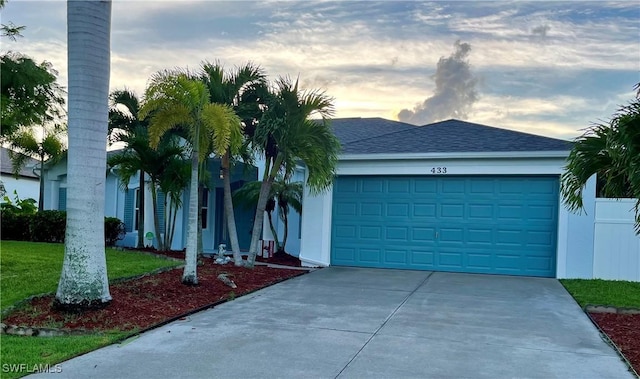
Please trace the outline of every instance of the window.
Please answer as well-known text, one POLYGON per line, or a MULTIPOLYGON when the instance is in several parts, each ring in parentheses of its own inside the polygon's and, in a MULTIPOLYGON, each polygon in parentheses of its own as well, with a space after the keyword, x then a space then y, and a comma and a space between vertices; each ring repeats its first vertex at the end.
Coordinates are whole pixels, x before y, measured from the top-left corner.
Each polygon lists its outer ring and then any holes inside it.
POLYGON ((209 194, 209 189, 203 188, 202 192, 201 205, 201 210, 202 230, 207 229, 208 221, 208 216, 209 194))

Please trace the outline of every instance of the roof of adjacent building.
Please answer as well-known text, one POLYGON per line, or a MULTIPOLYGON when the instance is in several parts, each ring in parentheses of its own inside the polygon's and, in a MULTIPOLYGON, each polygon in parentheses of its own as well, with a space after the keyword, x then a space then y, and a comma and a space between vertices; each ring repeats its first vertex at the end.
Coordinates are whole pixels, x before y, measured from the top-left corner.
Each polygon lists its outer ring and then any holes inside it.
MULTIPOLYGON (((9 149, 2 147, 0 149, 0 173, 8 175, 13 175, 13 168, 11 160, 9 156, 9 149)), ((33 172, 32 168, 38 163, 38 161, 30 157, 26 164, 19 173, 19 177, 32 178, 38 178, 33 172)))
POLYGON ((332 119, 332 125, 335 133, 342 145, 342 154, 351 154, 438 153, 472 152, 527 152, 550 151, 570 151, 571 143, 567 141, 473 123, 453 119, 422 126, 414 126, 409 124, 377 118, 347 118, 345 119, 332 119))

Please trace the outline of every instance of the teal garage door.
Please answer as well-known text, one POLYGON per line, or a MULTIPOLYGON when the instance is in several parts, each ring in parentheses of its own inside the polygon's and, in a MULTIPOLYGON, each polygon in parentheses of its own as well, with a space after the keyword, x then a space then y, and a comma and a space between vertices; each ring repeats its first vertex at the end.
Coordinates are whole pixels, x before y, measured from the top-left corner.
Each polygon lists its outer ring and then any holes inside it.
POLYGON ((448 177, 366 176, 342 176, 334 182, 331 251, 331 265, 407 269, 550 277, 555 277, 559 188, 558 177, 480 176, 448 177))

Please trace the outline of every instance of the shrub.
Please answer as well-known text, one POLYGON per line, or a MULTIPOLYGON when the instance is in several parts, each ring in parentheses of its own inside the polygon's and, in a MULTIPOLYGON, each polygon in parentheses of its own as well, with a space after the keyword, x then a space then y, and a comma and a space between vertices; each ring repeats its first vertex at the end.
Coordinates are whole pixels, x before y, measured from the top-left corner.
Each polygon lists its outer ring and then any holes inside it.
POLYGON ((45 210, 37 213, 31 217, 30 227, 29 229, 31 233, 31 241, 40 242, 64 242, 66 227, 66 211, 50 210, 45 210))
POLYGON ((3 207, 0 218, 1 230, 1 239, 5 240, 28 241, 30 240, 29 226, 31 215, 16 213, 3 207))
POLYGON ((7 196, 2 197, 4 202, 0 205, 1 223, 2 227, 1 234, 2 239, 7 240, 30 241, 30 230, 29 226, 31 218, 37 211, 36 202, 33 198, 20 199, 16 191, 14 191, 14 199, 13 201, 7 196))
POLYGON ((126 234, 125 225, 121 220, 115 217, 105 217, 105 242, 106 246, 114 246, 118 240, 122 240, 126 234))

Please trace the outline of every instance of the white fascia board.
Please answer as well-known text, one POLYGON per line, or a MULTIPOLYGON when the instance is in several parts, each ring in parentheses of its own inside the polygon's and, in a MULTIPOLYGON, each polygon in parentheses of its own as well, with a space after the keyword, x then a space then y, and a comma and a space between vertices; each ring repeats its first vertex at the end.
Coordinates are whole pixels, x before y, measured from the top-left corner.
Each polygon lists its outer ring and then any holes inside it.
POLYGON ((494 158, 565 158, 569 156, 569 151, 534 151, 530 152, 474 152, 452 153, 412 153, 390 154, 346 154, 339 157, 339 161, 352 161, 391 160, 440 159, 481 159, 485 158, 489 159, 494 158))

